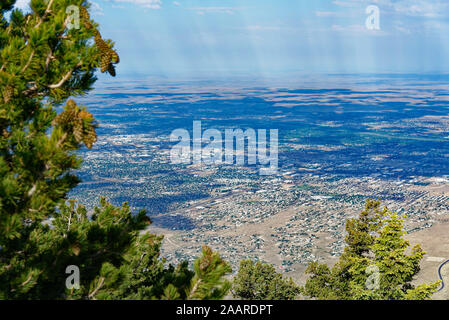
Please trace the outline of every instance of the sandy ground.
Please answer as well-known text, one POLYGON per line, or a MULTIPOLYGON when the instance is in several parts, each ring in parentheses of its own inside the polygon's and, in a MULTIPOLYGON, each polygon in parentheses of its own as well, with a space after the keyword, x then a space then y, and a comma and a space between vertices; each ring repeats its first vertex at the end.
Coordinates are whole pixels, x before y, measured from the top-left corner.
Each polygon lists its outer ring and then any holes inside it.
MULTIPOLYGON (((444 261, 449 260, 449 223, 439 223, 430 228, 406 235, 406 239, 410 241, 411 246, 419 243, 427 253, 421 264, 421 270, 416 279, 416 283, 431 282, 439 281, 438 272, 438 268, 444 261)), ((445 288, 439 293, 435 294, 434 299, 440 299, 449 300, 449 264, 446 264, 442 270, 442 274, 445 284, 445 288)))

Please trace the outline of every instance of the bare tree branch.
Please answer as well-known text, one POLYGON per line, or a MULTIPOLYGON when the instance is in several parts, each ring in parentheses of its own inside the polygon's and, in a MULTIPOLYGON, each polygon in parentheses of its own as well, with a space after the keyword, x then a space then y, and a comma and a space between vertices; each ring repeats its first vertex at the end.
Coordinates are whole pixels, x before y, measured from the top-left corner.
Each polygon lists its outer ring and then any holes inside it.
POLYGON ((90 294, 89 295, 88 297, 91 299, 93 298, 95 300, 94 296, 95 296, 99 289, 103 286, 105 279, 104 277, 101 277, 100 282, 97 288, 90 294))
POLYGON ((63 76, 63 77, 58 83, 54 84, 48 86, 48 88, 53 89, 59 88, 64 85, 64 84, 71 76, 76 69, 82 65, 82 62, 79 62, 75 67, 63 76))
POLYGON ((22 68, 21 73, 24 73, 26 70, 30 65, 34 56, 35 52, 34 50, 33 50, 25 66, 22 68))
POLYGON ((42 24, 44 20, 51 11, 51 7, 54 1, 55 0, 50 0, 48 4, 47 8, 44 14, 40 19, 38 23, 36 24, 35 28, 37 28, 42 24))

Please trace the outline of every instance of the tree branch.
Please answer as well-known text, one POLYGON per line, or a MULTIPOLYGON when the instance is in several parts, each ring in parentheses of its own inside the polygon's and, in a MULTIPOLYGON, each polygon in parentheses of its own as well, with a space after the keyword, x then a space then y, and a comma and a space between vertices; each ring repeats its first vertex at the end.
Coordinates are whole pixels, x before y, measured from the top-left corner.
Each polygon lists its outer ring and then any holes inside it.
POLYGON ((26 70, 30 65, 34 56, 35 52, 34 50, 33 50, 25 66, 22 68, 21 73, 24 73, 26 70))
POLYGON ((63 77, 58 83, 54 84, 48 86, 48 88, 53 89, 60 88, 71 76, 76 69, 82 65, 82 64, 81 60, 75 67, 63 76, 63 77))
POLYGON ((45 72, 47 72, 52 58, 54 58, 53 53, 53 51, 50 47, 50 50, 47 56, 45 64, 45 72))
POLYGON ((191 300, 194 296, 198 288, 202 281, 201 279, 198 279, 191 291, 189 295, 188 300, 191 300))
POLYGON ((100 289, 103 286, 105 278, 101 276, 100 283, 96 289, 88 296, 90 300, 91 299, 94 298, 94 297, 96 294, 100 289))
POLYGON ((47 8, 44 14, 40 19, 36 26, 34 27, 37 28, 42 24, 44 20, 51 11, 51 7, 54 1, 55 0, 50 0, 48 4, 47 8))

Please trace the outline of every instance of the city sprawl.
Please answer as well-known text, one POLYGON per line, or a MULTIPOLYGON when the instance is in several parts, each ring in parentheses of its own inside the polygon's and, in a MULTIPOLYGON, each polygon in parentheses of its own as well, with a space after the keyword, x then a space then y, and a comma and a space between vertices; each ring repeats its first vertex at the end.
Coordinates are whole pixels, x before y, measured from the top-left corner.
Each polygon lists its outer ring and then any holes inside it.
POLYGON ((449 118, 448 113, 449 87, 436 77, 387 77, 377 79, 375 88, 371 79, 353 76, 335 77, 333 82, 323 83, 320 78, 309 79, 307 87, 296 85, 295 81, 281 83, 277 86, 264 87, 263 80, 255 83, 246 80, 205 83, 200 81, 153 84, 149 81, 137 81, 104 85, 95 90, 84 102, 100 121, 99 141, 90 152, 82 152, 84 164, 80 174, 84 181, 69 196, 81 200, 91 208, 98 203, 98 196, 104 196, 116 204, 128 201, 133 210, 146 209, 153 222, 149 230, 165 235, 163 251, 168 263, 186 259, 192 262, 204 243, 216 250, 237 269, 239 261, 245 258, 273 263, 284 272, 300 274, 307 262, 332 260, 341 254, 345 238, 344 226, 347 218, 356 216, 368 198, 379 199, 390 208, 408 216, 406 228, 410 234, 449 221, 449 118), (203 130, 211 128, 222 130, 232 128, 277 129, 279 133, 279 167, 276 175, 259 175, 259 165, 213 164, 196 163, 174 164, 170 161, 170 151, 174 143, 170 141, 170 133, 177 128, 191 130, 193 121, 202 120, 203 130))

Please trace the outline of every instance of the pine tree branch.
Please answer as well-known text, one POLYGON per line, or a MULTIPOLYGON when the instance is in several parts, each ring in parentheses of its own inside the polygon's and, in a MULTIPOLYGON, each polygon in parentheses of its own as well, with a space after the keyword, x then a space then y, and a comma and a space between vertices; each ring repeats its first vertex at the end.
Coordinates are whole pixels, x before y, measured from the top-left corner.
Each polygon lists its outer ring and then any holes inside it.
POLYGON ((36 186, 37 187, 36 183, 34 184, 33 185, 31 189, 30 189, 28 193, 28 197, 30 197, 30 199, 36 190, 36 186))
POLYGON ((199 278, 197 282, 196 282, 189 295, 188 300, 191 300, 196 292, 196 291, 201 283, 203 281, 200 279, 199 278))
MULTIPOLYGON (((55 89, 59 88, 64 85, 64 84, 71 76, 76 69, 82 66, 82 61, 80 61, 73 69, 66 73, 63 77, 59 82, 55 84, 50 85, 46 86, 51 89, 55 89)), ((35 84, 34 86, 24 91, 23 90, 23 94, 27 96, 36 91, 40 88, 35 84)))
POLYGON ((25 24, 25 26, 28 26, 29 21, 30 22, 32 15, 30 14, 28 14, 27 17, 25 24))
POLYGON ((48 86, 48 88, 53 89, 59 88, 64 85, 64 84, 71 76, 76 69, 77 68, 81 66, 82 66, 82 62, 80 61, 73 69, 66 73, 63 77, 58 83, 54 84, 48 86))
POLYGON ((61 148, 63 143, 64 143, 68 135, 68 134, 66 131, 58 141, 56 145, 59 148, 61 148))
POLYGON ((27 96, 28 96, 35 91, 39 90, 38 89, 38 87, 39 86, 35 85, 34 86, 24 91, 23 92, 24 95, 27 96))
POLYGON ((45 72, 48 72, 48 69, 52 59, 54 59, 53 52, 52 48, 50 46, 50 50, 46 58, 45 65, 45 72))
POLYGON ((24 73, 26 70, 30 65, 35 54, 35 51, 33 50, 25 66, 22 68, 21 73, 24 73))
POLYGON ((50 0, 46 9, 46 10, 43 15, 40 19, 38 23, 37 23, 35 27, 36 29, 40 26, 51 11, 51 7, 54 1, 55 0, 50 0))
MULTIPOLYGON (((50 50, 47 56, 45 64, 45 72, 47 72, 49 67, 49 65, 54 58, 53 54, 53 50, 51 46, 50 45, 50 50)), ((70 16, 69 18, 68 16, 64 22, 62 29, 62 33, 61 31, 57 36, 58 38, 63 39, 65 38, 62 35, 64 32, 70 20, 70 16)))
POLYGON ((100 283, 96 289, 88 296, 90 300, 91 299, 96 300, 94 297, 103 285, 104 283, 105 278, 103 277, 100 278, 100 283))
MULTIPOLYGON (((77 65, 62 78, 61 81, 56 84, 49 85, 48 88, 55 89, 61 87, 70 77, 75 70, 83 64, 81 60, 77 65)), ((47 56, 45 64, 45 72, 48 72, 49 65, 54 57, 52 48, 50 48, 50 51, 47 56)), ((46 11, 35 28, 39 27, 45 18, 51 11, 50 9, 53 2, 53 0, 50 0, 46 11)), ((22 74, 28 68, 31 63, 32 59, 34 56, 35 52, 33 51, 27 63, 24 67, 21 72, 22 74)), ((39 89, 36 85, 24 91, 24 95, 28 95, 39 89)), ((67 26, 70 21, 70 17, 67 17, 64 22, 62 30, 64 30, 57 36, 61 38, 61 34, 63 34, 67 26)), ((6 67, 4 63, 0 69, 0 73, 6 67)))
POLYGON ((24 286, 31 281, 33 274, 31 273, 26 281, 25 281, 21 284, 22 288, 24 286))
MULTIPOLYGON (((70 214, 68 220, 67 228, 67 232, 71 231, 70 230, 71 224, 72 214, 72 210, 70 210, 70 214)), ((64 237, 65 239, 66 235, 65 233, 64 237)))

